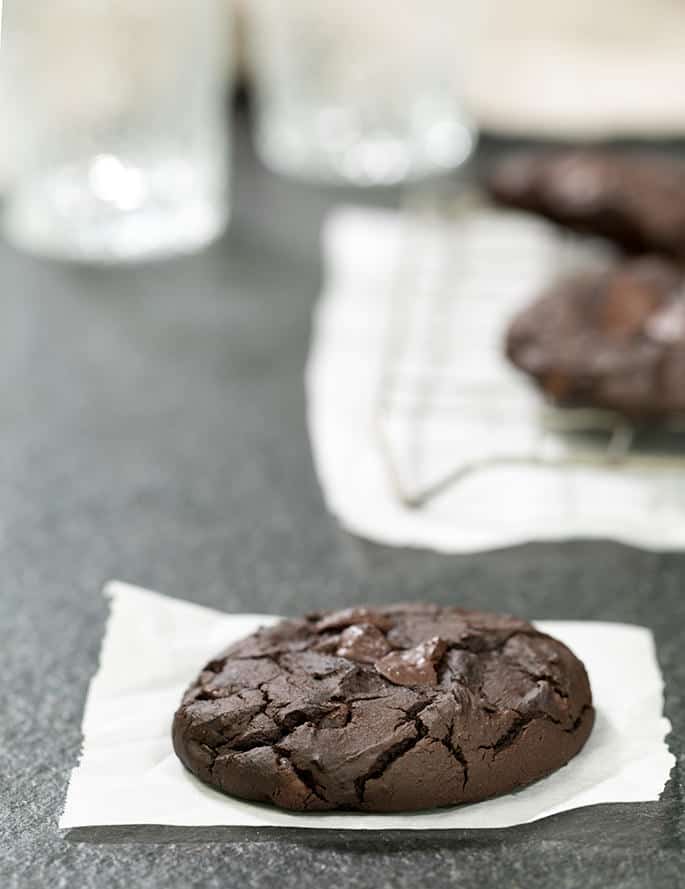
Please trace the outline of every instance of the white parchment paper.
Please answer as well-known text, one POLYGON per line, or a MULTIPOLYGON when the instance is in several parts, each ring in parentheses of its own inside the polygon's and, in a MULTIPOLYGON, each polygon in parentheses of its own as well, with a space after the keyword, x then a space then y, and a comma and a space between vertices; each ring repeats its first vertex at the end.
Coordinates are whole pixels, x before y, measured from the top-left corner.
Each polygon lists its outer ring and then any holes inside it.
POLYGON ((636 458, 614 465, 557 464, 572 452, 568 435, 550 434, 542 424, 543 400, 528 380, 505 360, 502 346, 506 328, 514 314, 561 273, 605 264, 610 258, 601 242, 561 236, 557 228, 526 214, 485 208, 475 208, 446 223, 378 209, 341 208, 332 214, 324 231, 325 286, 314 320, 306 380, 309 430, 314 460, 326 504, 348 530, 375 541, 396 546, 419 546, 446 552, 469 552, 539 540, 605 538, 656 550, 685 549, 685 465, 654 468, 636 458), (397 482, 410 494, 475 461, 484 463, 417 510, 398 497, 397 482))
POLYGON ((422 813, 393 815, 347 814, 295 814, 230 798, 206 787, 187 772, 173 753, 170 737, 171 718, 185 688, 212 655, 237 638, 277 619, 272 616, 223 613, 114 581, 105 590, 111 601, 111 612, 103 643, 99 668, 90 685, 83 721, 84 742, 81 762, 72 774, 60 827, 135 824, 206 826, 216 825, 362 829, 499 828, 528 822, 567 810, 598 803, 658 800, 675 760, 663 741, 671 726, 662 714, 662 681, 650 632, 642 627, 611 623, 542 621, 536 625, 567 643, 588 668, 597 711, 596 725, 585 749, 562 770, 519 792, 478 804, 422 813))

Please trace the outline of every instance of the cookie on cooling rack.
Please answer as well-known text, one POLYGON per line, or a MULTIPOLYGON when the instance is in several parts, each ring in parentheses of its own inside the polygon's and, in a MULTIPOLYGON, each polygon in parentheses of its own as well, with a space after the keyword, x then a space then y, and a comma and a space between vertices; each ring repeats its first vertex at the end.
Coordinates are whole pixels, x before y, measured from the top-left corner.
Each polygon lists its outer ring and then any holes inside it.
POLYGON ((662 419, 685 414, 685 279, 680 269, 664 259, 648 257, 623 263, 610 271, 580 274, 557 283, 516 317, 511 324, 506 337, 506 352, 512 362, 532 377, 550 400, 562 405, 581 405, 614 411, 634 420, 662 419))
POLYGON ((661 155, 625 153, 589 149, 557 152, 522 152, 505 158, 494 166, 486 177, 486 188, 497 203, 536 213, 575 230, 606 237, 633 253, 661 253, 685 259, 685 162, 661 155))

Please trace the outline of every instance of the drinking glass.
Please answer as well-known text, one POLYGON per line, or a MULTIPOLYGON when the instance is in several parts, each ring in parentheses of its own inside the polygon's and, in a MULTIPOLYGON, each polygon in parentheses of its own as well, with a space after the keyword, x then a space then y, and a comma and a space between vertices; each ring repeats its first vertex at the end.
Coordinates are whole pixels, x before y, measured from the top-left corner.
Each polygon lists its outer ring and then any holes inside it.
POLYGON ((15 165, 5 207, 4 228, 9 239, 19 245, 44 254, 86 261, 116 261, 188 251, 205 245, 221 231, 228 219, 227 173, 229 156, 229 134, 225 114, 226 78, 226 5, 220 0, 19 0, 6 4, 3 39, 3 87, 13 127, 15 165))
POLYGON ((474 131, 461 101, 459 83, 466 44, 468 5, 460 0, 325 0, 251 0, 246 5, 249 45, 257 96, 256 142, 261 157, 270 168, 307 179, 351 182, 359 184, 387 184, 427 176, 457 167, 469 156, 474 144, 474 131))

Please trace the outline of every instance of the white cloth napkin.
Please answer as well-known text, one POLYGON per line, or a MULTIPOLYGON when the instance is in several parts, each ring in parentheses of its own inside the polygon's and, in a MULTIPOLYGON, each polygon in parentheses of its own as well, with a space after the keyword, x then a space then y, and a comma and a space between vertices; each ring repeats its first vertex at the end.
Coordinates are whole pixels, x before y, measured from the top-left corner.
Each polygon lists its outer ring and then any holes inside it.
POLYGON ((558 424, 580 416, 575 412, 546 410, 539 392, 503 357, 502 342, 510 318, 556 275, 568 269, 606 263, 609 253, 599 242, 561 236, 554 227, 525 214, 482 208, 465 212, 450 223, 386 211, 345 208, 335 211, 324 229, 325 287, 315 315, 307 373, 308 421, 315 465, 328 507, 351 532, 388 545, 425 547, 446 552, 467 552, 516 544, 535 539, 606 538, 657 550, 685 548, 685 460, 655 465, 637 451, 619 464, 583 463, 583 454, 606 457, 609 436, 590 439, 550 432, 544 416, 558 424), (462 476, 416 508, 414 502, 459 469, 462 476))
POLYGON ((112 606, 102 647, 99 668, 90 685, 83 721, 83 750, 80 764, 72 773, 60 827, 135 824, 206 826, 216 825, 362 829, 499 828, 532 821, 560 812, 598 803, 658 800, 675 760, 664 742, 671 725, 662 715, 663 684, 649 630, 633 625, 590 622, 541 621, 536 625, 567 643, 584 662, 590 677, 597 713, 596 725, 583 751, 560 771, 516 793, 474 805, 410 814, 378 815, 346 813, 295 814, 225 796, 203 785, 186 771, 173 753, 170 735, 171 718, 183 692, 208 659, 237 638, 277 619, 272 615, 226 614, 114 581, 105 589, 112 606))

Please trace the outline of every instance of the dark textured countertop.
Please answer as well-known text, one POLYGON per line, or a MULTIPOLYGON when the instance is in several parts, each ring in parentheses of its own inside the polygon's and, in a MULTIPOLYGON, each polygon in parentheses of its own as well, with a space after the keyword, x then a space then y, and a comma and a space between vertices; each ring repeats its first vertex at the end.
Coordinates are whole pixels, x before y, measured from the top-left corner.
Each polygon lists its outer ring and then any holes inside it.
POLYGON ((229 235, 202 255, 144 267, 94 270, 38 262, 0 245, 0 437, 0 885, 8 889, 40 887, 294 887, 522 887, 682 887, 685 840, 682 788, 685 724, 685 555, 645 553, 608 542, 533 545, 463 558, 382 547, 352 538, 326 513, 312 466, 306 431, 302 375, 308 342, 310 312, 320 284, 318 227, 331 202, 353 196, 289 184, 261 171, 242 136, 237 151, 235 216, 229 235), (338 603, 423 597, 547 618, 590 618, 637 622, 653 628, 666 681, 666 709, 675 730, 669 742, 680 760, 661 802, 581 810, 513 830, 380 835, 271 830, 135 828, 57 831, 69 771, 77 761, 85 693, 96 664, 106 611, 99 589, 112 576, 227 610, 289 613, 338 603))

